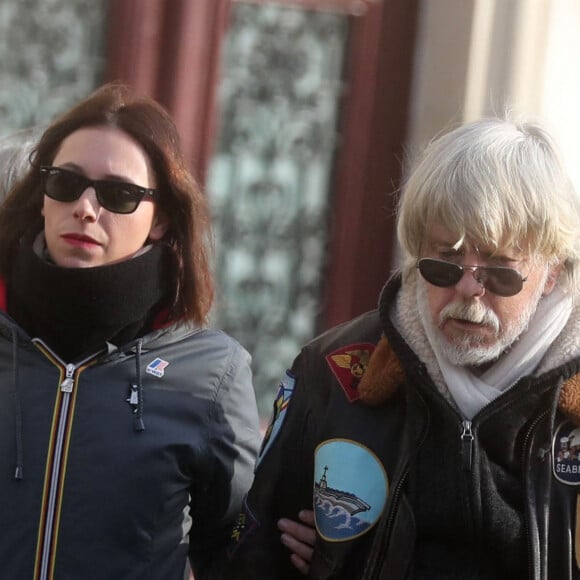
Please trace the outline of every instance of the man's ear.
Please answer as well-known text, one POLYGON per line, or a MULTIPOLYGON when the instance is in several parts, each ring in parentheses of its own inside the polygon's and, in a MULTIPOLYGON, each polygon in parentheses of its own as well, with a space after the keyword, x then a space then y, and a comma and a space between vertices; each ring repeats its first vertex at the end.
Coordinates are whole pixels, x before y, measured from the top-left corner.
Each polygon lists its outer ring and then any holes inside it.
POLYGON ((542 295, 547 296, 552 292, 557 283, 561 273, 563 266, 563 262, 557 262, 559 263, 549 266, 548 275, 545 283, 544 288, 542 295))
POLYGON ((152 241, 157 241, 161 239, 165 234, 169 226, 168 220, 164 212, 157 210, 155 214, 149 234, 148 239, 152 241))

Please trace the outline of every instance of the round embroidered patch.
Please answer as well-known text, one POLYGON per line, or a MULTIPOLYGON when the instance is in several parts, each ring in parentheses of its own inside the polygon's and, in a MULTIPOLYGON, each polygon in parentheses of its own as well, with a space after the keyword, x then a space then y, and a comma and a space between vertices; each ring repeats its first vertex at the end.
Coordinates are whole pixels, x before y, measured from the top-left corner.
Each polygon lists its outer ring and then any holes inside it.
POLYGON ((315 512, 315 521, 318 532, 326 541, 336 542, 350 540, 367 532, 378 521, 386 502, 388 491, 388 477, 380 461, 372 451, 357 442, 343 439, 333 439, 324 442, 318 446, 315 452, 315 477, 313 497, 315 512))
POLYGON ((580 428, 570 422, 564 422, 557 428, 552 445, 552 455, 553 473, 557 480, 568 485, 580 485, 580 428))

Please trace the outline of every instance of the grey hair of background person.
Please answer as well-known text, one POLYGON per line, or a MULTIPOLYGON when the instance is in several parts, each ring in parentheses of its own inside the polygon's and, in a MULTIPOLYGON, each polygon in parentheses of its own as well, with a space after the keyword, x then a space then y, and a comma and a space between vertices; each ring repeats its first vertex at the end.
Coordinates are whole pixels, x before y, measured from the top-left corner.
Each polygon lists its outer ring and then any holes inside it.
POLYGON ((30 166, 30 156, 39 139, 42 134, 43 129, 37 127, 33 127, 10 134, 0 138, 0 201, 2 201, 15 182, 24 175, 30 166))

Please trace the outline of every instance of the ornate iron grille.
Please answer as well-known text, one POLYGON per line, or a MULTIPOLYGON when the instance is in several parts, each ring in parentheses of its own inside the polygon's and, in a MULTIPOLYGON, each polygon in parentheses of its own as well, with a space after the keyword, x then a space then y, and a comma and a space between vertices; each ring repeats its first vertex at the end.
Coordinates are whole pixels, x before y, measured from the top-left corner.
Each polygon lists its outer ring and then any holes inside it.
POLYGON ((216 272, 221 293, 214 314, 215 323, 234 336, 252 353, 256 392, 262 416, 269 414, 274 389, 301 346, 315 334, 320 307, 321 281, 324 273, 334 154, 339 141, 338 127, 339 107, 344 89, 343 63, 348 37, 348 16, 269 4, 256 5, 237 3, 232 7, 232 20, 225 46, 219 90, 219 128, 216 148, 208 174, 208 189, 215 220, 217 252, 216 272))
POLYGON ((89 93, 99 84, 104 62, 104 44, 107 0, 1 0, 0 5, 0 115, 2 119, 1 136, 19 129, 47 123, 55 116, 89 93))

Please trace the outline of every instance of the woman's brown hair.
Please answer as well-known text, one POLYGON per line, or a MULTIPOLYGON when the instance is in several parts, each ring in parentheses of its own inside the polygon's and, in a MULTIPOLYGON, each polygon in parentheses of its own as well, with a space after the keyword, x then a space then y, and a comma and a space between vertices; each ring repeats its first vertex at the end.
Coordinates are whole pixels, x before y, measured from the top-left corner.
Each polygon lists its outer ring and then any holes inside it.
POLYGON ((206 198, 186 167, 176 126, 167 111, 156 101, 136 93, 128 86, 120 83, 110 83, 103 86, 58 118, 45 130, 31 155, 31 168, 15 185, 0 208, 0 275, 6 278, 10 276, 13 257, 17 254, 17 247, 24 234, 40 232, 44 226, 41 211, 44 196, 41 186, 39 166, 51 165, 64 139, 78 129, 93 126, 111 126, 121 129, 139 143, 150 158, 157 180, 157 188, 160 193, 159 208, 168 219, 169 227, 162 241, 170 249, 167 267, 168 285, 170 292, 168 303, 170 319, 205 324, 213 300, 214 288, 210 262, 212 244, 210 214, 206 198))

